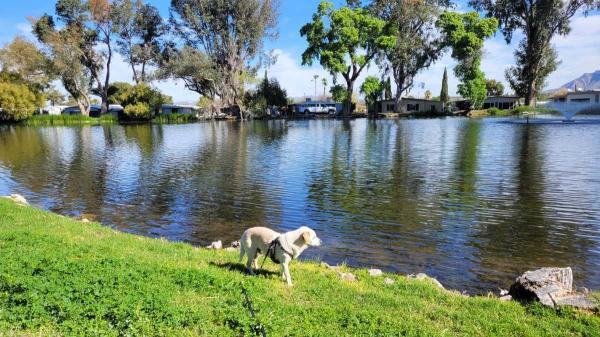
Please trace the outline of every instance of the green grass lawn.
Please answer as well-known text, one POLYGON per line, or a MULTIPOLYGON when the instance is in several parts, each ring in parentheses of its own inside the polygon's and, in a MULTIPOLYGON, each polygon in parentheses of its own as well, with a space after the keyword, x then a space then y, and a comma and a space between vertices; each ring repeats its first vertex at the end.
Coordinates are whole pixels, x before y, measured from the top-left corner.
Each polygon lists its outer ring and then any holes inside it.
POLYGON ((427 281, 414 281, 398 275, 384 275, 397 281, 392 285, 383 285, 383 277, 370 278, 365 270, 351 270, 360 277, 357 282, 340 281, 335 271, 310 262, 293 262, 290 269, 296 285, 289 289, 281 279, 276 266, 269 262, 264 266, 270 272, 254 277, 244 275, 237 261, 237 252, 198 249, 189 245, 125 234, 94 223, 81 222, 30 207, 17 205, 7 199, 0 199, 0 335, 73 335, 88 336, 155 335, 254 336, 259 331, 258 322, 253 320, 244 304, 242 286, 247 288, 259 321, 264 325, 268 336, 600 336, 600 318, 597 314, 581 313, 568 309, 557 311, 534 305, 528 307, 483 297, 468 298, 439 289, 427 281))

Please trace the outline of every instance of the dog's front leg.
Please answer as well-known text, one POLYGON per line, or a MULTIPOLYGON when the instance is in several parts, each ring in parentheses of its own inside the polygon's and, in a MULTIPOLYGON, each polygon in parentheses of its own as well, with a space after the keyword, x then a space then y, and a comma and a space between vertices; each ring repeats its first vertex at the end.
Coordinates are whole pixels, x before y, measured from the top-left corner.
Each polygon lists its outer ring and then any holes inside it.
POLYGON ((285 266, 284 268, 285 264, 283 263, 280 264, 282 274, 282 278, 285 282, 286 281, 285 266))
POLYGON ((287 262, 285 263, 283 263, 283 267, 285 279, 286 279, 287 283, 288 286, 292 286, 292 280, 289 271, 289 267, 287 262))

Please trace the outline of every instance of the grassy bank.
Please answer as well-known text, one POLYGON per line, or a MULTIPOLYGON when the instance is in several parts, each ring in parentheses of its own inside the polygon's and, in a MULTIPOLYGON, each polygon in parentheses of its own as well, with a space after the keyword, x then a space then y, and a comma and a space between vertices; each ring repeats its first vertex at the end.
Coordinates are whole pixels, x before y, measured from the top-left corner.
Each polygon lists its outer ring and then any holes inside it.
POLYGON ((310 262, 293 262, 290 268, 296 285, 288 289, 275 271, 279 269, 268 261, 265 266, 269 272, 256 277, 245 276, 236 262, 237 252, 217 251, 194 248, 186 244, 174 243, 121 233, 94 223, 84 223, 26 206, 19 206, 6 199, 0 200, 0 335, 9 334, 105 336, 130 335, 159 335, 254 336, 258 330, 257 322, 251 319, 241 293, 242 285, 247 288, 258 318, 270 336, 600 336, 600 317, 567 309, 558 312, 535 305, 528 307, 481 297, 469 298, 439 289, 427 281, 412 281, 397 275, 385 275, 397 281, 391 285, 384 285, 382 277, 369 277, 365 270, 352 270, 360 279, 355 282, 341 281, 335 271, 310 262))
POLYGON ((118 119, 112 115, 104 115, 98 118, 91 117, 80 115, 34 115, 27 119, 22 122, 22 124, 32 126, 59 125, 94 125, 103 124, 118 123, 118 119))

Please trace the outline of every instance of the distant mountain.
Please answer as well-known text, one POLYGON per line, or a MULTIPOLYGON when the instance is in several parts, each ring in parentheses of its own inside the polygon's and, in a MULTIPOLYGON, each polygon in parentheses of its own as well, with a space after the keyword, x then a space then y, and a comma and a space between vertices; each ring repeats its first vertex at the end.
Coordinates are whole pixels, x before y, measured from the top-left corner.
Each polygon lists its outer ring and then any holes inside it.
POLYGON ((556 91, 561 89, 574 90, 576 86, 577 90, 600 90, 600 69, 592 73, 586 73, 576 79, 569 82, 552 91, 556 91))

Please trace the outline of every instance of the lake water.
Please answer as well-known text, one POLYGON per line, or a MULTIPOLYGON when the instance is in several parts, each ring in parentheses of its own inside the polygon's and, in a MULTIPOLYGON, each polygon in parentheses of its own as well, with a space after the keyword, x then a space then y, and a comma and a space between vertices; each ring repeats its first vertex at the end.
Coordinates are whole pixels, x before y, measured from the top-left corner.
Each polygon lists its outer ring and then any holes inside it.
POLYGON ((476 293, 507 286, 523 271, 544 266, 573 266, 576 285, 600 289, 600 125, 525 125, 502 123, 497 119, 447 119, 323 121, 210 122, 182 125, 152 125, 73 127, 31 127, 5 126, 0 128, 0 195, 20 193, 37 206, 71 216, 86 214, 105 224, 127 232, 203 245, 218 239, 228 243, 239 238, 245 228, 262 225, 284 232, 305 224, 315 229, 323 241, 323 247, 308 249, 304 258, 319 258, 331 264, 345 262, 354 266, 371 266, 402 273, 424 272, 438 278, 447 287, 476 293))

